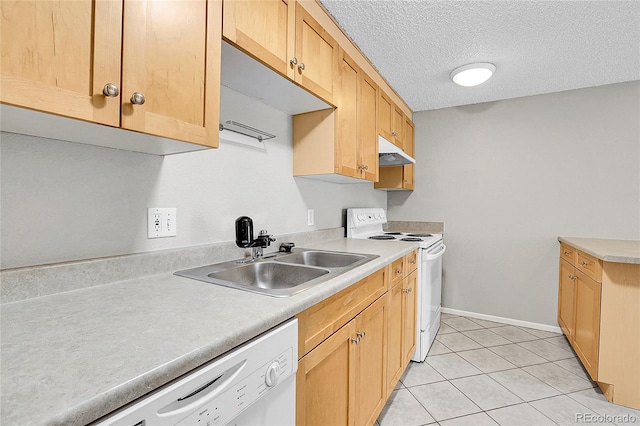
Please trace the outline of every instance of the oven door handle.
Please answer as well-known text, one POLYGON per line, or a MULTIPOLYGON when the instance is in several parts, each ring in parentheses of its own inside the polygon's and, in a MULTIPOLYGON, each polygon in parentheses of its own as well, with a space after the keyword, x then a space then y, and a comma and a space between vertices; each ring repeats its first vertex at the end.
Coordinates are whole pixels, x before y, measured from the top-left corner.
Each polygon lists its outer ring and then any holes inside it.
POLYGON ((442 244, 440 246, 441 248, 442 249, 432 253, 428 252, 427 251, 426 260, 429 261, 434 260, 440 257, 445 253, 446 249, 446 245, 442 244))

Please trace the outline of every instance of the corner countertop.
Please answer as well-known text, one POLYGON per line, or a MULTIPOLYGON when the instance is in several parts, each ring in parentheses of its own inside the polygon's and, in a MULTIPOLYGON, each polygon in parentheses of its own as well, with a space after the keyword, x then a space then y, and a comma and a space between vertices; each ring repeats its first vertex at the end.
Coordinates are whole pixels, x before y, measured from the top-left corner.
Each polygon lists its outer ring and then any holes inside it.
POLYGON ((619 263, 640 264, 640 240, 634 240, 599 239, 591 238, 564 237, 558 237, 559 241, 569 245, 606 262, 619 263))
POLYGON ((341 239, 315 244, 310 248, 380 255, 369 262, 321 284, 288 298, 276 298, 210 284, 169 274, 163 274, 76 290, 2 305, 1 316, 1 423, 5 425, 22 424, 86 424, 99 418, 222 354, 240 344, 264 332, 365 277, 401 256, 417 248, 417 244, 349 239, 341 239))

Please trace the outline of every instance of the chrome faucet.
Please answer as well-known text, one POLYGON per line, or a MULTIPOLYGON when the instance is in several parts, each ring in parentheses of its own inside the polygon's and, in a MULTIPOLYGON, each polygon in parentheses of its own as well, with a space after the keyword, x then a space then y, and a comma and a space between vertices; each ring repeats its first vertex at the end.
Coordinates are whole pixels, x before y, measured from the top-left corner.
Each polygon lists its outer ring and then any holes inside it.
POLYGON ((276 239, 271 237, 266 230, 261 230, 257 238, 250 243, 249 247, 253 247, 252 256, 254 260, 259 258, 263 256, 263 248, 270 246, 270 243, 276 241, 276 239))
POLYGON ((270 243, 277 240, 270 235, 268 235, 267 230, 261 230, 257 238, 253 239, 253 223, 252 219, 246 216, 242 216, 237 219, 235 224, 236 228, 236 243, 238 247, 245 248, 252 248, 252 258, 241 261, 244 263, 256 260, 263 256, 263 248, 268 247, 270 243))

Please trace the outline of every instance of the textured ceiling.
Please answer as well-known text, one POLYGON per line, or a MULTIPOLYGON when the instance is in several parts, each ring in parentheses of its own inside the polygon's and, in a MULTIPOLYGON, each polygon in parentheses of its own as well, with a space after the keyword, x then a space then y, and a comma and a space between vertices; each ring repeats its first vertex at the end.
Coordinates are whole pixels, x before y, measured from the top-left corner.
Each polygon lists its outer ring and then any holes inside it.
POLYGON ((428 110, 596 86, 640 79, 640 1, 530 1, 512 0, 508 1, 372 0, 319 0, 413 111, 428 110), (450 74, 453 69, 472 62, 491 62, 497 66, 497 71, 489 81, 479 86, 468 88, 459 87, 451 81, 450 74))

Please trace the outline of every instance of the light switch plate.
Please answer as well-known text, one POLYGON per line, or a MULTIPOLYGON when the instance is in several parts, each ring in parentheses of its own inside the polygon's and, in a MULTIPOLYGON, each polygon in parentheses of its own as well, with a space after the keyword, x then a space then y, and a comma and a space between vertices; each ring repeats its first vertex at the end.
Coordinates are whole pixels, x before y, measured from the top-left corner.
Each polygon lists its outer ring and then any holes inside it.
POLYGON ((148 239, 168 237, 175 237, 177 234, 177 208, 148 208, 148 239))
POLYGON ((307 214, 307 223, 309 226, 313 226, 314 224, 314 210, 312 209, 308 209, 307 214))

